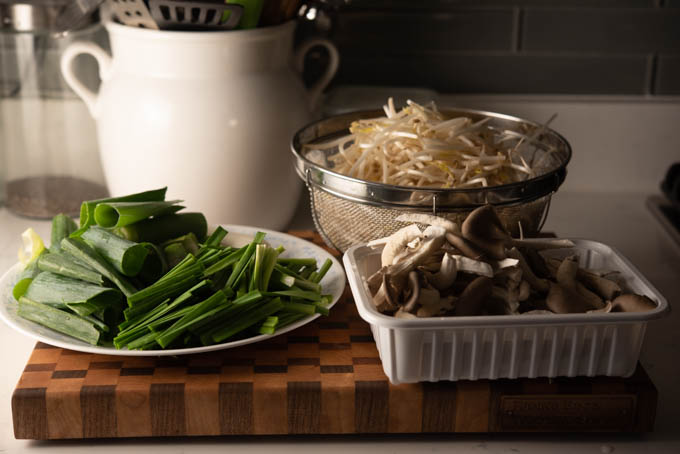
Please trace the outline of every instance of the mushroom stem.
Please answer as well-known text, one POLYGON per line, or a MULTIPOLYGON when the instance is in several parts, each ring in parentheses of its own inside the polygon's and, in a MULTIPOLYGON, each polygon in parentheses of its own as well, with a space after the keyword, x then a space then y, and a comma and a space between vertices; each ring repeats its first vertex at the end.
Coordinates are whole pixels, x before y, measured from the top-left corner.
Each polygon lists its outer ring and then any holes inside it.
POLYGON ((449 253, 445 253, 442 258, 441 265, 439 271, 431 276, 430 283, 439 290, 445 290, 451 287, 455 281, 457 276, 457 261, 449 253))
POLYGON ((408 277, 409 287, 411 293, 409 297, 405 302, 402 309, 406 312, 413 312, 416 306, 416 304, 420 296, 420 286, 418 277, 418 273, 415 271, 410 271, 408 277))
POLYGON ((468 257, 475 260, 481 260, 484 256, 484 252, 477 248, 474 244, 462 237, 458 235, 451 233, 447 233, 446 238, 448 242, 463 254, 468 257))
MULTIPOLYGON (((422 233, 419 228, 414 223, 395 232, 387 238, 381 254, 381 266, 387 266, 392 265, 396 256, 405 250, 410 242, 417 238, 421 237, 422 233)), ((381 243, 374 242, 376 245, 381 243)))
POLYGON ((571 240, 565 239, 546 238, 514 239, 511 238, 508 243, 508 246, 524 247, 536 250, 542 250, 566 248, 572 248, 576 245, 571 240))
POLYGON ((542 293, 549 291, 550 287, 548 280, 537 277, 526 261, 523 256, 518 249, 514 247, 508 251, 508 257, 514 258, 518 260, 523 273, 523 278, 535 289, 542 293))

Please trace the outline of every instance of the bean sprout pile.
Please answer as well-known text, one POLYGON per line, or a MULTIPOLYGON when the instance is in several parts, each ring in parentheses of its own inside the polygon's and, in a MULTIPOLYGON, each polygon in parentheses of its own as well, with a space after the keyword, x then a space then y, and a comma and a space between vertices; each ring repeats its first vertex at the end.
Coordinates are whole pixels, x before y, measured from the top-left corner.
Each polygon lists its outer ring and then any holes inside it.
POLYGON ((477 121, 465 116, 446 118, 432 101, 425 106, 409 100, 399 112, 395 108, 393 99, 389 98, 383 109, 386 116, 355 121, 349 126, 350 134, 321 144, 308 145, 308 158, 317 162, 325 150, 337 149, 336 153, 327 156, 328 167, 339 173, 355 178, 392 185, 443 188, 467 188, 494 186, 520 181, 535 176, 535 170, 519 152, 521 145, 531 143, 543 128, 539 128, 531 137, 515 132, 498 130, 486 124, 491 118, 487 117, 477 121))

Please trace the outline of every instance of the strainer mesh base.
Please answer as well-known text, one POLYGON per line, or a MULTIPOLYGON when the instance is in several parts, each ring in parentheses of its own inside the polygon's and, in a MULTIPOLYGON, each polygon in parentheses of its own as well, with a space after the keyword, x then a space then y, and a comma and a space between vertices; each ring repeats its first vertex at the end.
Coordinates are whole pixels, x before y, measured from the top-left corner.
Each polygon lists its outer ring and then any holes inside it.
MULTIPOLYGON (((407 211, 377 206, 344 199, 311 185, 309 187, 312 213, 316 228, 329 246, 343 252, 353 245, 387 236, 407 225, 395 219, 407 211)), ((519 237, 520 227, 524 236, 535 236, 540 230, 548 211, 551 194, 530 201, 508 206, 496 206, 497 211, 506 228, 515 237, 519 237)), ((471 210, 467 209, 452 210, 444 208, 436 212, 437 216, 444 217, 460 224, 471 210)), ((432 214, 432 210, 423 209, 423 213, 432 214)))

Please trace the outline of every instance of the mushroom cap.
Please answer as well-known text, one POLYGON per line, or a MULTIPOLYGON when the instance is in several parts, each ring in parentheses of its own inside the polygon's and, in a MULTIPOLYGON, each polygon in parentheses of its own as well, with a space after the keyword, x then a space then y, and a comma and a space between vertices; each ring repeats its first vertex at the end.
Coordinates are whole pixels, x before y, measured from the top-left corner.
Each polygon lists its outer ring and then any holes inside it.
POLYGON ((561 314, 572 313, 584 313, 590 310, 600 308, 595 308, 582 299, 578 292, 573 288, 550 281, 550 288, 546 300, 546 305, 548 309, 555 313, 561 314))
POLYGON ((447 233, 446 238, 448 242, 464 255, 469 258, 476 260, 480 260, 484 257, 485 253, 481 250, 474 244, 470 241, 466 239, 461 236, 451 233, 447 233))
POLYGON ((637 294, 627 293, 628 294, 623 294, 615 298, 612 302, 612 312, 641 312, 655 309, 657 305, 653 300, 646 296, 637 294))
POLYGON ((429 225, 433 225, 443 227, 446 231, 454 233, 460 233, 460 228, 457 223, 445 218, 425 213, 404 213, 397 217, 396 220, 402 222, 411 222, 429 225))
POLYGON ((490 257, 497 260, 501 260, 506 258, 505 251, 505 244, 511 240, 511 236, 505 228, 492 205, 487 204, 472 211, 466 218, 462 225, 462 236, 471 242, 490 257))
POLYGON ((466 316, 477 315, 481 313, 486 299, 490 296, 493 285, 493 280, 485 276, 479 276, 469 283, 458 298, 453 311, 455 316, 466 316))
POLYGON ((381 266, 387 266, 392 265, 396 256, 403 252, 407 248, 409 243, 415 239, 421 237, 422 233, 416 224, 411 224, 395 232, 387 238, 381 254, 381 266))

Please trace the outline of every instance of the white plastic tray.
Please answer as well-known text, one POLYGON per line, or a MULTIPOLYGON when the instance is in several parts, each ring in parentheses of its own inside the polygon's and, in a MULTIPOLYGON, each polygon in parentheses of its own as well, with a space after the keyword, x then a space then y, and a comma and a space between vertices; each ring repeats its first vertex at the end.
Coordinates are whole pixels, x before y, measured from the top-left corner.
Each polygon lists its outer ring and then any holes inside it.
POLYGON ((563 257, 579 252, 581 267, 619 271, 629 290, 649 297, 657 303, 656 309, 646 312, 626 313, 444 317, 401 319, 379 313, 374 307, 365 279, 378 269, 380 264, 380 250, 358 245, 347 250, 343 259, 349 282, 360 316, 369 323, 382 361, 384 372, 393 384, 424 381, 495 379, 499 378, 577 376, 630 376, 635 370, 648 321, 660 318, 668 313, 670 307, 661 294, 619 253, 607 245, 593 241, 574 239, 575 248, 549 251, 552 256, 563 257))

